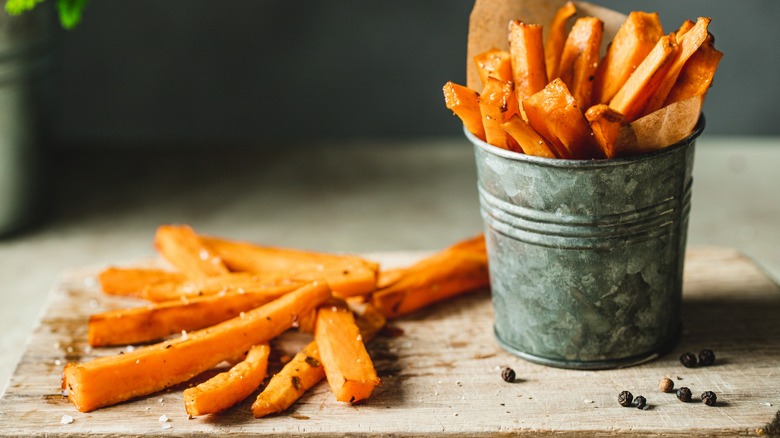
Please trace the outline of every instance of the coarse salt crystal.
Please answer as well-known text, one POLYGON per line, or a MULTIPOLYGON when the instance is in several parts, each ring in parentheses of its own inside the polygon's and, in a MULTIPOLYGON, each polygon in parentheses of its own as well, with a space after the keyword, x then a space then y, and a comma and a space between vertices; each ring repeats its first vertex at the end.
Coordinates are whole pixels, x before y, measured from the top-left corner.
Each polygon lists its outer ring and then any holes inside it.
POLYGON ((201 260, 206 261, 210 258, 210 255, 207 249, 201 249, 199 253, 199 256, 201 260))
POLYGON ((768 402, 763 402, 765 403, 761 403, 764 405, 770 407, 772 406, 772 403, 768 402))
POLYGON ((68 415, 63 415, 60 421, 60 423, 64 425, 73 423, 74 422, 74 418, 72 416, 68 415))
POLYGON ((183 340, 187 340, 188 338, 187 332, 186 330, 182 330, 181 332, 181 336, 183 340))
POLYGON ((140 359, 138 359, 134 362, 137 364, 140 364, 140 359))
POLYGON ((162 405, 164 400, 162 399, 164 398, 159 398, 158 401, 158 403, 162 405))
POLYGON ((594 401, 589 399, 585 399, 584 398, 583 403, 589 404, 590 403, 594 403, 594 401))
POLYGON ((68 390, 66 389, 62 389, 61 392, 61 396, 64 397, 68 397, 68 390))
POLYGON ((72 346, 68 346, 66 350, 67 350, 68 353, 72 353, 74 350, 72 346))
POLYGON ((128 345, 125 347, 125 351, 129 353, 133 352, 135 349, 136 348, 132 345, 128 345))
POLYGON ((167 423, 165 423, 161 425, 161 429, 170 429, 172 428, 171 424, 167 423))
POLYGON ((159 421, 164 423, 169 421, 168 416, 163 414, 159 417, 159 421))
POLYGON ((60 362, 62 361, 58 359, 54 361, 54 363, 56 366, 60 366, 62 362, 60 362))

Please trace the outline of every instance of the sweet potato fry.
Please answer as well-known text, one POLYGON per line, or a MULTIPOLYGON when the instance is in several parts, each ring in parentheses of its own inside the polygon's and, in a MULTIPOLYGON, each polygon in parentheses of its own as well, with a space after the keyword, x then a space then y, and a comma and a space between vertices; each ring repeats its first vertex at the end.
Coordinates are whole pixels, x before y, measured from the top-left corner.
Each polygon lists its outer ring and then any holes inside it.
POLYGON ((337 401, 354 403, 368 398, 380 381, 377 375, 370 357, 367 352, 359 329, 355 322, 352 312, 345 305, 327 304, 317 309, 317 319, 315 329, 315 341, 319 348, 320 358, 330 387, 337 401))
POLYGON ((319 350, 316 342, 312 341, 305 347, 289 362, 283 367, 281 371, 274 375, 252 405, 252 412, 255 418, 259 418, 284 411, 296 401, 310 388, 321 381, 326 376, 320 361, 319 350))
POLYGON ((714 47, 713 39, 710 35, 707 40, 687 61, 665 101, 664 106, 696 96, 705 95, 711 84, 718 66, 723 54, 714 47))
POLYGON ((558 75, 562 81, 566 84, 574 98, 576 103, 583 111, 590 106, 594 76, 599 62, 599 53, 603 32, 604 23, 600 19, 593 17, 584 17, 576 20, 574 25, 566 41, 562 55, 558 75))
POLYGON ((186 276, 194 278, 225 274, 229 272, 228 268, 224 265, 221 259, 200 242, 193 229, 189 226, 163 225, 158 228, 154 241, 155 246, 164 258, 186 276))
POLYGON ((631 149, 636 142, 635 135, 632 140, 633 130, 623 115, 613 110, 606 105, 602 104, 598 104, 593 106, 586 111, 586 118, 590 124, 595 139, 608 159, 626 155, 631 149))
POLYGON ((511 57, 509 53, 505 51, 494 48, 475 56, 474 61, 483 86, 487 83, 487 78, 491 76, 504 81, 512 81, 512 66, 511 57))
POLYGON ((261 273, 237 272, 217 276, 153 283, 143 288, 138 296, 146 300, 158 303, 177 300, 183 300, 212 295, 236 292, 237 293, 263 292, 276 287, 293 286, 300 286, 309 281, 305 280, 297 280, 293 277, 297 274, 287 271, 270 271, 261 273))
POLYGON ((373 294, 372 303, 388 318, 394 318, 406 315, 429 305, 460 294, 485 288, 490 285, 487 267, 487 257, 483 235, 455 245, 424 259, 408 268, 403 278, 389 287, 379 290, 373 294))
POLYGON ((314 281, 322 279, 328 282, 334 293, 343 296, 348 296, 367 293, 374 290, 376 281, 377 264, 357 256, 349 255, 341 255, 266 246, 211 237, 201 236, 201 241, 216 253, 231 270, 239 272, 249 272, 260 273, 272 271, 289 272, 296 281, 314 281))
POLYGON ((662 78, 659 78, 660 83, 655 92, 650 97, 642 113, 648 114, 658 110, 662 107, 682 70, 684 66, 690 58, 702 45, 708 39, 708 26, 711 20, 708 18, 700 17, 692 28, 683 34, 678 41, 679 47, 664 74, 662 78))
POLYGON ((379 289, 386 287, 396 282, 402 278, 405 272, 405 268, 395 268, 397 269, 384 270, 380 270, 378 273, 376 288, 379 289))
POLYGON ((535 24, 528 24, 518 20, 514 20, 509 22, 509 51, 511 55, 512 77, 518 102, 543 89, 547 82, 547 75, 545 67, 545 61, 542 26, 535 24))
POLYGON ((298 316, 311 311, 330 297, 332 293, 325 282, 310 284, 240 316, 205 329, 193 332, 179 338, 144 347, 121 355, 100 358, 84 363, 70 363, 64 368, 63 388, 67 390, 69 399, 79 411, 86 412, 158 391, 185 381, 247 350, 254 345, 266 342, 289 328, 298 316))
POLYGON ((167 282, 179 282, 185 280, 185 276, 179 273, 157 269, 120 268, 116 267, 110 267, 99 273, 99 280, 104 294, 125 296, 142 297, 143 291, 149 285, 167 282))
POLYGON ((218 412, 226 409, 244 400, 261 385, 266 376, 270 346, 266 343, 250 347, 245 360, 235 365, 228 371, 218 374, 205 382, 184 391, 183 395, 186 412, 192 416, 199 416, 218 412))
POLYGON ((467 130, 481 140, 485 140, 485 134, 479 107, 479 95, 475 91, 461 85, 456 84, 450 81, 444 85, 443 90, 446 107, 459 117, 467 130))
POLYGON ((91 315, 88 324, 88 342, 94 347, 134 344, 157 340, 172 334, 204 328, 225 321, 269 302, 300 287, 298 283, 289 283, 279 286, 269 287, 261 292, 256 291, 243 293, 234 292, 165 302, 141 307, 109 311, 91 315))
POLYGON ((693 28, 695 24, 692 20, 686 19, 681 25, 676 32, 676 37, 678 40, 686 33, 692 28, 693 28))
MULTIPOLYGON (((279 413, 287 409, 305 393, 310 388, 319 382, 326 376, 320 360, 319 350, 314 340, 301 351, 276 374, 271 379, 268 384, 258 396, 252 407, 253 415, 258 418, 271 414, 279 413)), ((369 303, 364 304, 358 308, 350 302, 350 307, 357 315, 356 323, 365 342, 369 342, 381 329, 385 324, 385 318, 376 308, 369 303)))
POLYGON ((556 155, 561 158, 582 159, 604 158, 603 153, 593 139, 590 127, 582 111, 577 105, 565 84, 558 78, 549 83, 543 90, 523 101, 523 106, 530 125, 555 148, 556 155))
MULTIPOLYGON (((516 115, 509 120, 502 124, 502 128, 511 136, 513 137, 525 154, 549 158, 556 158, 553 147, 543 138, 525 121, 520 116, 516 115)), ((381 288, 379 282, 376 287, 381 288)))
POLYGON ((548 80, 552 80, 559 77, 558 69, 560 64, 562 54, 567 36, 567 21, 576 14, 576 7, 572 2, 568 2, 557 10, 549 27, 548 35, 545 43, 544 50, 546 61, 546 68, 548 80))
POLYGON ((593 104, 603 103, 608 104, 615 95, 645 58, 664 34, 658 14, 635 11, 629 14, 626 20, 618 30, 608 49, 606 54, 600 62, 595 74, 593 83, 592 100, 593 104))
POLYGON ((518 150, 517 146, 513 139, 501 128, 501 124, 513 115, 519 113, 519 108, 514 91, 512 82, 505 82, 493 77, 489 77, 486 85, 480 97, 479 104, 487 143, 502 148, 510 150, 518 150))
POLYGON ((654 47, 619 90, 609 104, 611 108, 625 116, 627 120, 631 122, 640 117, 650 98, 657 90, 678 48, 674 33, 659 39, 654 47))

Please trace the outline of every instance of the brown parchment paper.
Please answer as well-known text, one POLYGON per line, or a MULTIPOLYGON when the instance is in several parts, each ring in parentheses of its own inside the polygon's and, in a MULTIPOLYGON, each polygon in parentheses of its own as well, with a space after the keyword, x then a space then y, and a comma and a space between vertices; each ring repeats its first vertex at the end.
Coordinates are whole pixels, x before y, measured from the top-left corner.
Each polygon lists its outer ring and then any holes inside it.
MULTIPOLYGON (((507 33, 509 21, 514 19, 545 26, 544 33, 546 39, 547 28, 555 13, 568 0, 476 0, 470 16, 467 52, 467 87, 481 92, 482 86, 474 61, 475 56, 494 47, 508 51, 508 40, 507 33)), ((693 130, 699 118, 704 100, 704 96, 698 96, 667 106, 632 122, 631 127, 635 132, 636 144, 625 147, 637 153, 656 149, 676 143, 689 135, 693 130)), ((594 16, 604 21, 604 31, 601 52, 602 58, 608 45, 627 16, 622 13, 587 2, 574 2, 578 13, 569 22, 569 27, 579 17, 594 16)))

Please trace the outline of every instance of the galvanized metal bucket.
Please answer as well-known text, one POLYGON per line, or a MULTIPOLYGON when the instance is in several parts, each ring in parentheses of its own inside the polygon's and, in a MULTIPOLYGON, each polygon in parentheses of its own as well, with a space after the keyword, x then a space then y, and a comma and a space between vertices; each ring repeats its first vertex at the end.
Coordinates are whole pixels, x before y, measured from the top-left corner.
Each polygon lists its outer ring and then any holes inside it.
POLYGON ((600 369, 633 365, 655 358, 674 345, 679 335, 683 268, 691 193, 695 141, 705 127, 703 117, 691 135, 675 145, 634 157, 606 160, 571 160, 549 159, 514 153, 490 145, 465 132, 474 147, 478 176, 478 186, 488 252, 496 337, 505 350, 530 361, 563 368, 600 369))

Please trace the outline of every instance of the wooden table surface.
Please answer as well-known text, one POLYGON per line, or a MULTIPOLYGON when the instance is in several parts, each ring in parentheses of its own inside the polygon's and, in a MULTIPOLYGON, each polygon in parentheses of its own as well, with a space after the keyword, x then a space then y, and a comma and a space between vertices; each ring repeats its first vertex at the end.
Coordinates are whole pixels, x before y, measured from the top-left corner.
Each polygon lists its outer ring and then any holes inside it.
MULTIPOLYGON (((335 401, 324 383, 317 385, 285 414, 254 420, 249 409, 251 399, 222 414, 189 420, 184 410, 180 388, 88 413, 79 413, 59 392, 61 369, 65 363, 116 353, 117 349, 88 349, 86 341, 86 319, 90 313, 127 304, 101 295, 95 278, 97 267, 66 272, 51 291, 42 316, 0 402, 0 436, 116 436, 165 435, 169 436, 310 434, 321 436, 364 435, 429 435, 465 436, 506 434, 607 435, 780 435, 780 291, 753 262, 734 250, 718 247, 695 247, 688 250, 684 291, 684 333, 674 351, 652 362, 630 368, 604 371, 562 370, 528 363, 503 351, 493 338, 491 304, 487 291, 459 298, 392 323, 404 333, 377 339, 368 347, 383 383, 366 403, 353 406, 335 401), (667 375, 679 386, 689 386, 695 397, 709 389, 718 394, 718 406, 710 407, 700 402, 682 403, 673 395, 659 392, 656 382, 667 375), (676 360, 682 352, 712 348, 718 357, 715 366, 687 369, 676 360), (648 410, 620 407, 615 399, 622 389, 648 398, 648 410), (519 379, 514 383, 505 383, 499 375, 502 366, 512 366, 519 379), (73 418, 70 424, 60 424, 65 414, 73 418)), ((411 263, 420 253, 389 253, 376 258, 386 266, 411 263)), ((301 334, 288 333, 273 346, 291 354, 305 340, 301 334)))

